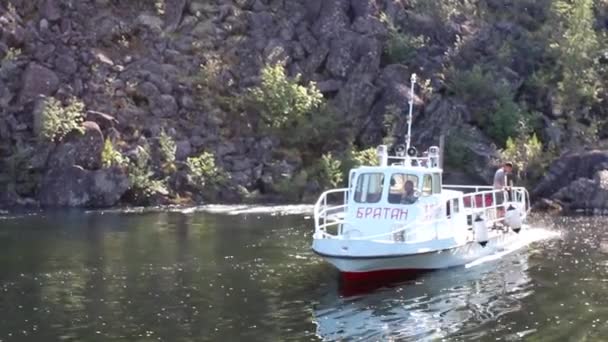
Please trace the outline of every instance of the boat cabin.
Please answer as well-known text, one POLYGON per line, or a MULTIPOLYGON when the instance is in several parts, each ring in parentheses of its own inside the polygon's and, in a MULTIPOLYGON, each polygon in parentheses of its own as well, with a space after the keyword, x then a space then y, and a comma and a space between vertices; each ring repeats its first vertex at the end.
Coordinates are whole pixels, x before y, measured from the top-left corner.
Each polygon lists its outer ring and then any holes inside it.
MULTIPOLYGON (((432 147, 429 151, 429 157, 422 158, 406 157, 391 157, 395 162, 389 166, 385 150, 378 150, 380 166, 365 166, 351 170, 349 177, 348 193, 352 195, 346 197, 345 223, 342 232, 364 236, 389 233, 397 227, 421 219, 432 224, 433 221, 442 220, 463 219, 466 223, 466 217, 459 217, 461 205, 462 192, 442 189, 442 170, 438 165, 438 148, 432 147)), ((429 234, 436 234, 436 229, 429 229, 429 234)))

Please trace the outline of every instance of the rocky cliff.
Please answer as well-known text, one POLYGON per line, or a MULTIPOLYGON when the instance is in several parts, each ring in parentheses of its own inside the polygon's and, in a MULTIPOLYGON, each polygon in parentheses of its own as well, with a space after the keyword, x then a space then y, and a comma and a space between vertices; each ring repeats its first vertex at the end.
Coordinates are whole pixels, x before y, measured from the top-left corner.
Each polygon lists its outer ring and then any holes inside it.
MULTIPOLYGON (((2 204, 97 207, 126 203, 154 204, 186 201, 295 200, 318 193, 325 185, 316 162, 326 155, 342 161, 349 154, 390 140, 397 143, 403 132, 404 121, 401 113, 407 105, 410 75, 415 71, 422 79, 414 122, 416 143, 423 147, 438 143, 438 135, 446 135, 450 144, 448 170, 460 170, 482 181, 488 181, 508 137, 514 138, 522 121, 526 121, 525 133, 537 133, 544 145, 559 149, 601 137, 601 72, 597 56, 589 56, 594 65, 577 64, 599 80, 593 98, 570 99, 569 88, 559 87, 569 80, 565 52, 551 50, 552 33, 570 31, 567 21, 559 28, 552 27, 552 16, 570 17, 557 11, 552 1, 451 1, 441 2, 390 0, 10 0, 0 3, 0 145, 2 204), (318 134, 316 141, 288 142, 286 137, 266 127, 259 108, 248 100, 252 88, 260 86, 263 67, 282 65, 288 77, 302 84, 312 83, 323 96, 324 108, 307 114, 312 122, 327 117, 335 129, 319 134, 321 123, 303 135, 318 134), (53 113, 67 114, 77 111, 76 128, 69 126, 63 134, 45 135, 53 113), (296 194, 284 188, 296 183, 296 194), (195 164, 206 172, 192 172, 195 164)), ((594 32, 604 31, 602 6, 590 4, 594 32)))

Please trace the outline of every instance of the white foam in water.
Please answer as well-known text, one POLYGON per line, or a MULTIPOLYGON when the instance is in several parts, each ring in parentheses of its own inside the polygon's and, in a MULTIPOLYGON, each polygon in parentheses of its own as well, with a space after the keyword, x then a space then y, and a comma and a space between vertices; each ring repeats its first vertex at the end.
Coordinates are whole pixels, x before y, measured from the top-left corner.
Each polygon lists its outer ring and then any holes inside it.
POLYGON ((512 243, 508 245, 504 249, 492 254, 485 256, 465 265, 465 268, 469 268, 491 261, 497 260, 534 242, 551 239, 558 238, 561 236, 560 232, 548 230, 543 228, 537 228, 531 227, 521 231, 516 240, 512 243))
POLYGON ((208 205, 196 208, 193 211, 200 211, 232 215, 251 214, 271 214, 290 215, 309 214, 313 212, 313 205, 279 205, 275 206, 235 205, 208 205))

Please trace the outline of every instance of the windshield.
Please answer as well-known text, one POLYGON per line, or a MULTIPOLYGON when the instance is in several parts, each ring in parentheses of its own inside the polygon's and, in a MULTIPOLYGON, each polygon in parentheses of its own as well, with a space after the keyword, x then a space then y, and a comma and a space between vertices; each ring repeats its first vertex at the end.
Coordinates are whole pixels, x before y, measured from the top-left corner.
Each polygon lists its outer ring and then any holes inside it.
POLYGON ((418 188, 418 176, 411 174, 397 173, 392 175, 391 179, 388 199, 389 203, 394 204, 411 204, 416 202, 417 198, 418 188))
POLYGON ((355 190, 355 194, 354 198, 357 203, 376 203, 380 201, 382 195, 384 179, 384 173, 366 173, 360 175, 357 179, 357 184, 355 190))

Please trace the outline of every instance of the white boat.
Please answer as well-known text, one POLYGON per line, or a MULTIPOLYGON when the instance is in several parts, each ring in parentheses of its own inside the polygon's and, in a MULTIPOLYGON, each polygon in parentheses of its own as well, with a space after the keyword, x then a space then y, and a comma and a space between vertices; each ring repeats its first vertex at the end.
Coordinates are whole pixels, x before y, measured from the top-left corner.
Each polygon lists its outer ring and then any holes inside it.
MULTIPOLYGON (((348 187, 326 191, 319 198, 314 207, 315 230, 312 247, 315 252, 337 268, 346 280, 358 280, 378 276, 439 269, 463 265, 507 247, 518 240, 518 233, 527 227, 525 223, 530 208, 528 191, 522 187, 513 187, 508 190, 496 190, 489 186, 442 185, 442 174, 440 148, 431 146, 421 158, 410 142, 413 101, 410 100, 406 145, 399 149, 396 156, 389 156, 387 147, 382 145, 377 148, 378 165, 359 167, 350 171, 348 187)), ((416 78, 412 75, 412 98, 416 78)))

